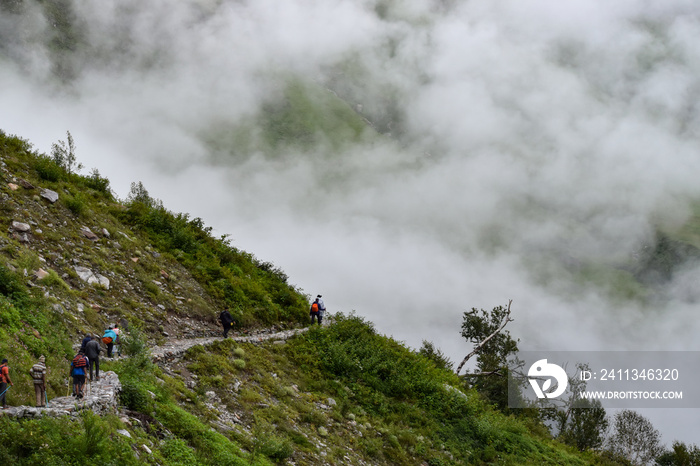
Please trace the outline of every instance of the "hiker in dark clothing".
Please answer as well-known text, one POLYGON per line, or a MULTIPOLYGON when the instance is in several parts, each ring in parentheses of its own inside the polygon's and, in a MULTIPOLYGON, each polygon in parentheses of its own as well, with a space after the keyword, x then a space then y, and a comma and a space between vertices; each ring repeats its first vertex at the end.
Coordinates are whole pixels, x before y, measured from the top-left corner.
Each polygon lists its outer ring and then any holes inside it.
POLYGON ((8 359, 3 359, 0 365, 0 401, 2 404, 2 409, 7 409, 6 400, 6 391, 10 388, 6 385, 14 386, 9 375, 8 359))
POLYGON ((320 326, 325 312, 325 305, 322 299, 321 300, 321 295, 317 295, 316 299, 314 301, 311 306, 310 313, 311 320, 311 324, 313 324, 315 319, 320 326))
POLYGON ((89 334, 86 334, 83 340, 82 340, 80 349, 85 350, 86 346, 86 345, 92 338, 93 337, 89 334))
POLYGON ((228 333, 232 328, 235 322, 232 317, 227 308, 225 308, 220 314, 218 320, 222 323, 223 329, 223 337, 226 338, 228 333))
POLYGON ((95 337, 87 343, 85 350, 85 354, 89 360, 89 366, 90 380, 93 381, 93 366, 95 371, 96 380, 100 381, 99 370, 99 355, 102 350, 99 344, 97 338, 96 334, 95 337))

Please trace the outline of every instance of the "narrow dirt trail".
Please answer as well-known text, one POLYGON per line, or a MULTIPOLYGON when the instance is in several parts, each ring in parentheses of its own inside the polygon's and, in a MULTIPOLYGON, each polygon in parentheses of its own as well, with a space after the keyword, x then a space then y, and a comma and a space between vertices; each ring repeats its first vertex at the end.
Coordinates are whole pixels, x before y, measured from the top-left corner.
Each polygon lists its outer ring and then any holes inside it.
MULTIPOLYGON (((204 337, 200 338, 196 338, 174 339, 170 340, 164 345, 152 347, 150 351, 154 362, 158 363, 164 361, 173 359, 179 357, 183 354, 190 348, 194 346, 201 345, 206 346, 217 341, 223 341, 224 337, 204 337)), ((300 333, 306 332, 309 327, 275 332, 265 330, 258 333, 247 335, 230 336, 227 338, 240 343, 246 342, 254 343, 272 340, 285 340, 300 333)))

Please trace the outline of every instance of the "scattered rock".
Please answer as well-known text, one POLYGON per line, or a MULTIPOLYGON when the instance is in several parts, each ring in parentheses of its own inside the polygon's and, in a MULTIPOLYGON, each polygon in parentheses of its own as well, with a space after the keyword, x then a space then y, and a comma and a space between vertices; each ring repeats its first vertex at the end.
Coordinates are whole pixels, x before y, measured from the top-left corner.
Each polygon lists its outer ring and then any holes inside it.
POLYGON ((16 184, 12 183, 8 183, 8 187, 13 191, 15 191, 20 187, 16 184))
POLYGON ((57 192, 47 189, 42 189, 41 194, 40 192, 41 197, 45 198, 46 199, 53 204, 53 203, 57 202, 59 198, 59 194, 57 192))
POLYGON ((29 224, 15 221, 13 221, 11 225, 13 230, 17 232, 28 232, 31 230, 31 226, 29 224))
POLYGON ((23 179, 21 179, 18 181, 20 185, 26 189, 35 189, 35 186, 33 185, 29 182, 23 179))
POLYGON ((141 448, 149 454, 153 453, 152 452, 149 447, 144 444, 143 445, 142 443, 141 448))
POLYGON ((39 280, 41 280, 49 276, 49 273, 43 269, 41 268, 34 272, 35 277, 39 280))
POLYGON ((94 273, 93 271, 88 268, 80 266, 73 266, 76 272, 81 280, 86 282, 89 284, 97 284, 107 289, 111 288, 110 287, 110 282, 108 278, 102 275, 94 273))
POLYGON ((126 430, 122 429, 120 429, 116 431, 116 432, 123 436, 124 436, 128 438, 132 438, 131 437, 130 433, 126 430))
POLYGON ((94 233, 86 226, 82 226, 80 230, 80 233, 84 236, 92 241, 98 241, 99 237, 94 233))
POLYGON ((29 235, 26 233, 18 233, 14 232, 12 236, 13 238, 22 243, 28 243, 31 241, 29 235))
POLYGON ((111 236, 109 232, 106 228, 102 228, 102 230, 101 231, 103 236, 107 238, 110 238, 111 236))

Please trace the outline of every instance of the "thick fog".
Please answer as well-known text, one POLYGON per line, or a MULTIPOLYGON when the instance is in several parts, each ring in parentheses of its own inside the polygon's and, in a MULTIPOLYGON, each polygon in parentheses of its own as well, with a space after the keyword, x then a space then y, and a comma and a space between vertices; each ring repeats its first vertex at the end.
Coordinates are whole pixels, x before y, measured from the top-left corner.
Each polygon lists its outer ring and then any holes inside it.
MULTIPOLYGON (((567 1, 348 0, 164 1, 109 0, 81 2, 66 10, 75 27, 75 52, 59 52, 47 45, 61 28, 29 1, 18 12, 0 11, 0 129, 28 139, 44 153, 69 130, 76 141, 78 160, 109 178, 117 195, 125 199, 131 182, 140 181, 171 210, 200 217, 219 234, 230 234, 234 245, 282 268, 293 283, 310 295, 322 294, 331 313, 355 311, 375 323, 378 330, 417 348, 428 339, 457 363, 471 348, 459 334, 463 313, 473 307, 488 309, 511 300, 514 320, 508 327, 523 349, 580 350, 700 350, 696 283, 700 273, 691 263, 646 299, 625 299, 607 281, 583 279, 583 267, 617 271, 653 243, 657 230, 676 232, 691 215, 693 203, 700 199, 700 108, 700 5, 684 0, 567 1), (320 138, 313 147, 281 146, 271 153, 254 122, 267 103, 279 101, 289 80, 298 79, 341 97, 380 133, 338 145, 320 138), (231 135, 242 128, 252 142, 241 147, 231 135)), ((669 442, 674 438, 699 444, 695 412, 645 411, 669 442)))

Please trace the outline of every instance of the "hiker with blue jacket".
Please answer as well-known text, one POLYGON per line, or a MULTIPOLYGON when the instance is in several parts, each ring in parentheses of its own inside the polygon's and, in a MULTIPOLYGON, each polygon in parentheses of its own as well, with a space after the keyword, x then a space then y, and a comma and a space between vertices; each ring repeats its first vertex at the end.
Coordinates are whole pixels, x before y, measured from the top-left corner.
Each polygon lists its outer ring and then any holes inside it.
POLYGON ((79 399, 84 397, 83 388, 85 381, 85 376, 88 365, 88 359, 84 354, 84 350, 81 349, 71 362, 71 368, 70 375, 73 379, 74 389, 74 396, 79 399))
POLYGON ((113 353, 113 347, 115 342, 117 338, 117 334, 114 331, 111 325, 104 333, 102 339, 103 343, 107 346, 107 357, 112 358, 113 356, 112 351, 113 353))

